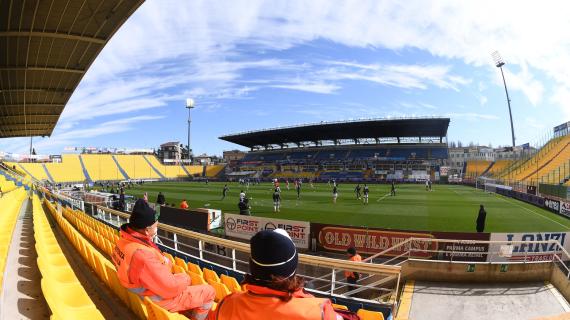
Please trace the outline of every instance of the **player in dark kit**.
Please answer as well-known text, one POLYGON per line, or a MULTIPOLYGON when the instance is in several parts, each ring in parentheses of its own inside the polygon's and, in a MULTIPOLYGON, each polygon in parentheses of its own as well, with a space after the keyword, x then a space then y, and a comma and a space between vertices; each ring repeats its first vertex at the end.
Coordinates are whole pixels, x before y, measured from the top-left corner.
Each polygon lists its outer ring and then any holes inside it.
POLYGON ((224 200, 227 195, 228 190, 229 192, 229 188, 226 183, 223 188, 222 196, 221 200, 224 200))
POLYGON ((360 200, 361 198, 361 188, 360 184, 357 184, 356 188, 355 186, 355 192, 357 200, 360 200))
POLYGON ((392 179, 391 186, 391 190, 390 195, 392 196, 396 196, 396 192, 395 185, 394 181, 392 179))
POLYGON ((338 193, 336 183, 333 187, 333 203, 337 203, 336 202, 338 196, 338 193))
POLYGON ((301 187, 301 183, 299 180, 296 184, 297 200, 301 199, 300 198, 301 187))

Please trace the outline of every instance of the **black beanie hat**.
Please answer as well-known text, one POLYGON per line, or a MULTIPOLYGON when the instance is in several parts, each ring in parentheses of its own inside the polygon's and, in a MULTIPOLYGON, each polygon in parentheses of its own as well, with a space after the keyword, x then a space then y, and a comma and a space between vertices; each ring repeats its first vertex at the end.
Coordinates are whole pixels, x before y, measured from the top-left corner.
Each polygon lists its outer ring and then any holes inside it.
POLYGON ((274 230, 262 230, 252 237, 250 242, 251 246, 251 255, 249 263, 250 272, 253 277, 260 280, 270 281, 272 275, 278 277, 289 278, 295 274, 298 262, 298 254, 295 245, 285 230, 280 229, 274 230))
POLYGON ((159 216, 154 209, 152 209, 144 199, 138 199, 135 204, 133 208, 132 213, 129 219, 129 226, 136 229, 143 229, 152 225, 157 221, 159 216))

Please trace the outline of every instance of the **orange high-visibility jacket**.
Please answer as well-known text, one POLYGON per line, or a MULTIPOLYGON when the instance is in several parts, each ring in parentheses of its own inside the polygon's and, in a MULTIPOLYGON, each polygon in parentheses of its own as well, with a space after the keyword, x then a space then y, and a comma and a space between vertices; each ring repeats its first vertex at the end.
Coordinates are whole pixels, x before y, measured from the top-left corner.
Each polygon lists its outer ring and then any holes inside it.
POLYGON ((162 255, 161 251, 151 243, 153 243, 146 236, 136 232, 123 225, 120 232, 120 238, 117 242, 113 254, 112 259, 115 265, 120 283, 130 291, 141 296, 148 296, 158 304, 162 306, 167 306, 170 311, 178 308, 172 304, 172 300, 183 294, 186 289, 190 284, 190 277, 186 274, 182 273, 174 274, 171 271, 172 266, 170 260, 162 255))
MULTIPOLYGON (((349 258, 348 260, 350 261, 361 262, 362 260, 361 256, 359 254, 355 254, 355 255, 349 258)), ((346 271, 344 272, 345 278, 349 278, 349 277, 353 278, 354 277, 354 273, 350 271, 346 271)))
POLYGON ((340 319, 334 311, 331 303, 329 299, 319 298, 315 298, 311 294, 305 293, 302 289, 294 293, 292 300, 285 302, 278 298, 287 294, 284 292, 278 291, 264 287, 247 284, 247 292, 235 293, 224 298, 219 304, 216 311, 209 313, 209 320, 250 320, 261 319, 316 320, 335 320, 340 319))

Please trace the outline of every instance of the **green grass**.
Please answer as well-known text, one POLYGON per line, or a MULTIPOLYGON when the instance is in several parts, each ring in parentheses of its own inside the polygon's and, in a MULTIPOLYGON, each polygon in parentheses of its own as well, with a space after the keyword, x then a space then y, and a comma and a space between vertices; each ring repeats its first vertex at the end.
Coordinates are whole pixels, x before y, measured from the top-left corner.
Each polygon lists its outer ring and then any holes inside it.
MULTIPOLYGON (((434 185, 432 193, 425 191, 424 185, 397 185, 397 197, 389 197, 390 185, 369 185, 370 191, 369 206, 355 199, 354 189, 355 184, 340 184, 339 197, 336 204, 332 204, 332 189, 326 184, 315 184, 315 188, 311 189, 308 183, 304 183, 300 201, 296 199, 296 194, 291 184, 291 190, 286 190, 284 182, 281 184, 282 192, 282 207, 280 213, 273 213, 272 186, 269 182, 248 188, 247 195, 251 198, 252 214, 258 216, 355 226, 362 226, 411 230, 475 232, 475 220, 481 203, 487 210, 486 232, 514 232, 565 231, 570 230, 570 220, 535 206, 516 200, 464 186, 450 185, 434 185)), ((154 202, 159 191, 164 192, 167 203, 174 203, 177 207, 182 199, 187 199, 191 208, 206 207, 220 209, 224 212, 236 213, 240 190, 246 188, 236 183, 228 183, 230 190, 225 200, 220 200, 224 183, 184 182, 148 183, 125 192, 141 198, 144 191, 148 192, 150 201, 154 202)))

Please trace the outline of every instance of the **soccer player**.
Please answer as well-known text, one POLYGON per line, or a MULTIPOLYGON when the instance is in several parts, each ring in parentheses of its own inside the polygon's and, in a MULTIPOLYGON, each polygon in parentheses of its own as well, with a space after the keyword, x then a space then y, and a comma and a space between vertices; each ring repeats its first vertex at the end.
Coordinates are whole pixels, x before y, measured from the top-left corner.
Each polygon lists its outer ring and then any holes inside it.
POLYGON ((333 187, 333 203, 336 204, 337 196, 338 198, 338 193, 336 183, 333 187))
POLYGON ((426 191, 429 191, 429 180, 426 180, 425 185, 426 191))
POLYGON ((357 200, 360 200, 361 198, 361 188, 360 184, 357 184, 356 188, 355 186, 355 192, 357 200))
POLYGON ((395 184, 394 180, 392 180, 391 185, 391 190, 390 195, 392 196, 396 196, 396 191, 395 184))
POLYGON ((368 204, 369 194, 369 189, 367 185, 365 184, 364 183, 363 193, 364 195, 363 200, 363 204, 367 205, 368 204))
POLYGON ((224 200, 227 195, 228 190, 229 192, 229 186, 228 188, 227 184, 225 184, 222 192, 222 196, 221 200, 224 200))
POLYGON ((273 196, 274 208, 274 212, 280 212, 280 204, 281 198, 280 193, 277 188, 274 191, 273 196))
POLYGON ((290 190, 288 178, 286 181, 286 186, 287 190, 290 190))
POLYGON ((297 181, 296 184, 297 200, 301 199, 300 198, 301 186, 301 182, 299 181, 297 181))

